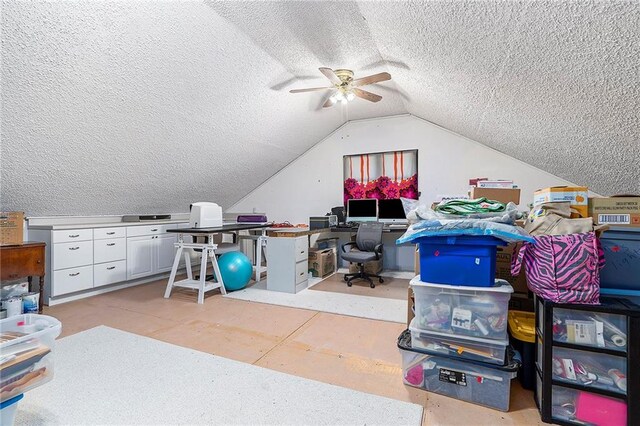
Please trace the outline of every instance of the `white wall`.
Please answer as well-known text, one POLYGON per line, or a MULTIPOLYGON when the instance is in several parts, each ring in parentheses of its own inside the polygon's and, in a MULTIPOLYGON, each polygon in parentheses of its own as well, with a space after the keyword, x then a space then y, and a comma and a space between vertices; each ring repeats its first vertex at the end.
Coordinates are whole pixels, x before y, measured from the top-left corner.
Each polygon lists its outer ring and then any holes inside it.
POLYGON ((574 184, 428 122, 410 115, 404 115, 377 119, 353 121, 347 123, 287 166, 233 206, 227 211, 234 212, 258 211, 267 213, 269 220, 308 223, 309 216, 324 215, 333 206, 342 205, 343 155, 409 149, 418 149, 419 188, 422 201, 431 202, 439 194, 465 194, 468 189, 468 178, 487 177, 497 179, 513 179, 521 189, 521 208, 525 209, 536 189, 549 186, 574 184))

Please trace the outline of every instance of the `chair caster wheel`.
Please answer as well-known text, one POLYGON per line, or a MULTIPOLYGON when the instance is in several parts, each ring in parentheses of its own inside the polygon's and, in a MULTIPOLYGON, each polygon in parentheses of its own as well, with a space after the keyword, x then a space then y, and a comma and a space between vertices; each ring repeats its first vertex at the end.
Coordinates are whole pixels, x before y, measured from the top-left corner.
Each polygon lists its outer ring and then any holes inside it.
POLYGON ((378 282, 379 280, 379 283, 384 283, 384 282, 383 278, 379 278, 378 282))
POLYGON ((370 288, 375 288, 375 284, 371 283, 370 286, 370 288))
POLYGON ((350 287, 352 287, 352 283, 351 282, 347 282, 347 286, 350 287))
POLYGON ((347 282, 348 282, 349 278, 348 280, 348 277, 344 276, 346 277, 343 277, 344 281, 347 282))

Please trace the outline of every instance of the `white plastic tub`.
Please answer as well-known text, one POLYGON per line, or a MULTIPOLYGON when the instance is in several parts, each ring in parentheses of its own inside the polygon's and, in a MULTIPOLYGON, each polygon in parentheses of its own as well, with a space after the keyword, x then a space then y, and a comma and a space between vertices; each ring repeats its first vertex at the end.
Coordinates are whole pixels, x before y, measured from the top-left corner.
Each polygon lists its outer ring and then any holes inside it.
POLYGON ((0 425, 5 426, 13 426, 15 419, 16 412, 19 401, 23 398, 23 394, 21 394, 1 403, 0 404, 0 425))
POLYGON ((416 328, 427 331, 431 331, 503 341, 507 340, 508 310, 508 305, 513 289, 506 280, 495 280, 496 285, 492 287, 482 287, 452 286, 444 284, 427 283, 420 281, 419 276, 410 281, 415 297, 415 308, 416 328))
POLYGON ((53 355, 55 339, 61 332, 61 323, 56 319, 49 316, 33 314, 23 314, 6 319, 0 320, 0 403, 8 400, 45 383, 53 378, 53 355))
POLYGON ((503 367, 423 353, 418 350, 412 348, 410 332, 406 330, 398 339, 398 346, 402 356, 403 380, 405 384, 432 392, 503 411, 509 411, 511 381, 516 377, 520 363, 512 358, 514 352, 509 350, 509 364, 503 367))
POLYGON ((420 349, 433 354, 438 354, 457 358, 489 363, 502 366, 505 365, 507 348, 509 344, 508 340, 503 341, 465 336, 454 335, 445 333, 424 331, 416 327, 416 319, 414 318, 411 323, 409 328, 411 335, 412 348, 420 349))

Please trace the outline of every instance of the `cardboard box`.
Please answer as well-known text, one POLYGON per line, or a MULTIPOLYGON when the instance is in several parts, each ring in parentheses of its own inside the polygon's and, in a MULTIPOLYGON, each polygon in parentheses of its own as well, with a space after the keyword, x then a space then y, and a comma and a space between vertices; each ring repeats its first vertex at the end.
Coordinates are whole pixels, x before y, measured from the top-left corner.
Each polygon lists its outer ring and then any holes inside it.
POLYGON ((640 196, 615 196, 604 198, 589 198, 589 214, 593 219, 595 224, 602 225, 606 224, 618 226, 640 226, 640 196))
MULTIPOLYGON (((382 271, 383 267, 383 260, 381 257, 380 259, 364 263, 364 269, 366 273, 371 274, 378 274, 382 271)), ((349 273, 354 273, 359 272, 359 268, 357 263, 349 262, 349 273)), ((355 248, 351 250, 358 250, 355 248)))
POLYGON ((547 202, 565 201, 569 201, 572 208, 577 211, 577 217, 588 218, 588 187, 578 187, 558 186, 538 190, 534 192, 534 198, 533 202, 534 206, 540 204, 547 202))
POLYGON ((23 243, 24 223, 24 212, 0 212, 0 245, 10 245, 21 244, 23 243))
POLYGON ((314 277, 324 277, 334 272, 335 270, 335 255, 334 250, 330 248, 324 249, 318 249, 310 248, 308 256, 308 267, 314 277))
POLYGON ((503 279, 509 282, 514 289, 514 293, 519 293, 527 295, 529 291, 527 285, 524 268, 521 268, 520 274, 515 277, 511 275, 511 261, 517 246, 516 244, 510 244, 506 246, 497 246, 496 265, 496 278, 503 279))
POLYGON ((472 187, 470 193, 471 199, 481 198, 483 197, 492 200, 499 201, 503 203, 513 202, 516 204, 520 204, 520 188, 513 188, 509 189, 505 188, 488 188, 472 187))

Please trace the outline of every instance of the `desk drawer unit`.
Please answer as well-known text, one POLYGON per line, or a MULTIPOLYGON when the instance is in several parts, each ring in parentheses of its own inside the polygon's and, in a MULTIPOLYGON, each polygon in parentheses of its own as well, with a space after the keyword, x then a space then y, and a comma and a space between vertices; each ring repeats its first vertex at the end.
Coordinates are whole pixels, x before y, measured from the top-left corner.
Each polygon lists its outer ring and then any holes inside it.
POLYGON ((308 248, 309 244, 307 235, 302 237, 295 238, 295 244, 296 262, 308 260, 308 248))
POLYGON ((166 229, 172 228, 176 228, 176 225, 141 225, 139 226, 128 226, 126 232, 126 237, 132 237, 150 235, 158 235, 166 233, 166 229))
POLYGON ((82 241, 93 240, 93 229, 76 229, 74 230, 60 230, 52 231, 52 243, 60 243, 82 241))
POLYGON ((54 245, 53 254, 53 266, 54 270, 66 269, 67 268, 89 265, 93 264, 93 241, 78 241, 80 242, 59 243, 54 245))
POLYGON ((126 237, 126 227, 112 227, 110 228, 98 228, 94 229, 94 233, 93 236, 94 240, 107 239, 122 238, 126 237))
POLYGON ((94 254, 94 263, 112 262, 126 259, 126 238, 117 238, 115 239, 94 240, 93 244, 94 254))
POLYGON ((295 281, 297 285, 298 284, 308 279, 308 261, 307 260, 296 263, 296 267, 295 271, 296 277, 295 281))
POLYGON ((54 279, 54 284, 52 290, 52 295, 57 296, 65 294, 88 289, 93 288, 93 265, 92 265, 75 268, 72 268, 54 271, 53 275, 54 279))
POLYGON ((126 280, 126 260, 121 260, 119 261, 102 263, 94 265, 94 279, 93 283, 95 287, 106 285, 119 282, 126 280))

